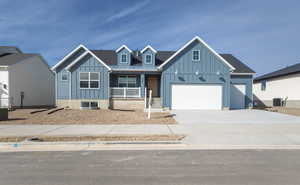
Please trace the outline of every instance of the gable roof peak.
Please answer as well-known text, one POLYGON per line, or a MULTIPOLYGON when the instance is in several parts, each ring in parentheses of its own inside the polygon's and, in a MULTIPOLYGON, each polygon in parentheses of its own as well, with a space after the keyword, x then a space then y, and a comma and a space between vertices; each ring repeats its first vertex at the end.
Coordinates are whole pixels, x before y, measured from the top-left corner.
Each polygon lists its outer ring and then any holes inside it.
POLYGON ((228 66, 231 70, 232 71, 236 70, 235 69, 235 67, 234 67, 228 62, 220 55, 214 50, 205 42, 198 36, 195 36, 194 38, 189 41, 178 50, 169 58, 157 68, 162 69, 162 67, 174 58, 186 48, 195 41, 197 40, 198 41, 204 45, 217 57, 228 66))
POLYGON ((123 45, 117 49, 116 52, 117 53, 123 49, 124 48, 130 52, 131 54, 132 52, 133 51, 129 49, 126 45, 123 45))
POLYGON ((141 53, 143 53, 148 49, 152 50, 154 53, 158 53, 157 52, 154 48, 149 45, 148 45, 143 49, 142 48, 141 53))

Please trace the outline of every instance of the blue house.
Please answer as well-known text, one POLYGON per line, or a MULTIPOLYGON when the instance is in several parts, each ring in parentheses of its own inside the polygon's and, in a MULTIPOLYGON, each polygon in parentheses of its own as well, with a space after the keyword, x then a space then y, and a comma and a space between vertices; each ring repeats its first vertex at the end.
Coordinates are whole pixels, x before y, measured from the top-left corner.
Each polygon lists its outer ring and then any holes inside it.
POLYGON ((67 55, 51 69, 56 73, 56 102, 58 106, 67 106, 71 108, 96 108, 105 109, 109 108, 118 109, 143 109, 151 89, 153 100, 153 105, 155 108, 178 109, 213 109, 217 110, 240 109, 248 108, 252 107, 252 86, 254 71, 230 54, 219 54, 210 47, 200 38, 197 36, 176 51, 158 51, 148 45, 143 49, 139 51, 129 49, 125 44, 116 50, 90 50, 83 45, 80 45, 67 55))

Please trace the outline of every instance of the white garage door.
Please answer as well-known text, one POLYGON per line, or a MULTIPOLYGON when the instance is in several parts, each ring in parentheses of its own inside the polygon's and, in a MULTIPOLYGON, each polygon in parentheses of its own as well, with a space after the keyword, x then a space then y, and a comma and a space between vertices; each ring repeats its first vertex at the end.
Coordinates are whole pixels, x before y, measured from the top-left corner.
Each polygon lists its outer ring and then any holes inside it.
POLYGON ((189 109, 202 110, 220 110, 222 107, 222 86, 220 85, 172 85, 172 109, 189 109))
POLYGON ((243 84, 231 84, 231 90, 230 105, 231 109, 244 109, 245 107, 245 102, 246 86, 243 84))

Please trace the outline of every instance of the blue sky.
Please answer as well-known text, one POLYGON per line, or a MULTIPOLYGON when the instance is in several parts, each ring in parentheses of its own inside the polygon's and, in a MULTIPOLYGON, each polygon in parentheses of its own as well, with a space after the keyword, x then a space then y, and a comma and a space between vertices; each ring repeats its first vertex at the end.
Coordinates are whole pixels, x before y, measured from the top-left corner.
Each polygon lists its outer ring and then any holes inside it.
POLYGON ((115 49, 124 44, 128 45, 131 49, 140 49, 150 43, 156 50, 176 50, 196 35, 200 36, 204 40, 219 53, 231 53, 240 59, 256 71, 258 75, 300 62, 300 28, 299 17, 300 1, 283 1, 243 0, 239 1, 233 0, 216 1, 212 0, 169 0, 122 0, 118 1, 114 0, 106 1, 97 0, 93 1, 71 0, 0 0, 0 45, 16 45, 25 52, 42 54, 51 66, 58 62, 65 55, 81 43, 92 49, 115 49))

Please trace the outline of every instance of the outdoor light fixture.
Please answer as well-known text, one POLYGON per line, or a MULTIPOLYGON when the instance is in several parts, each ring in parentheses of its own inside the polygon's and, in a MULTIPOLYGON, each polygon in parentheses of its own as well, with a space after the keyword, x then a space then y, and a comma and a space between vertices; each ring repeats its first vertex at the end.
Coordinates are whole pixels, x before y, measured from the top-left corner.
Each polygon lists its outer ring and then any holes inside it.
POLYGON ((178 73, 177 68, 175 71, 175 75, 179 74, 178 73))
POLYGON ((199 75, 199 71, 198 70, 194 73, 197 75, 199 75))
POLYGON ((219 70, 215 73, 218 75, 220 75, 220 71, 219 70))

